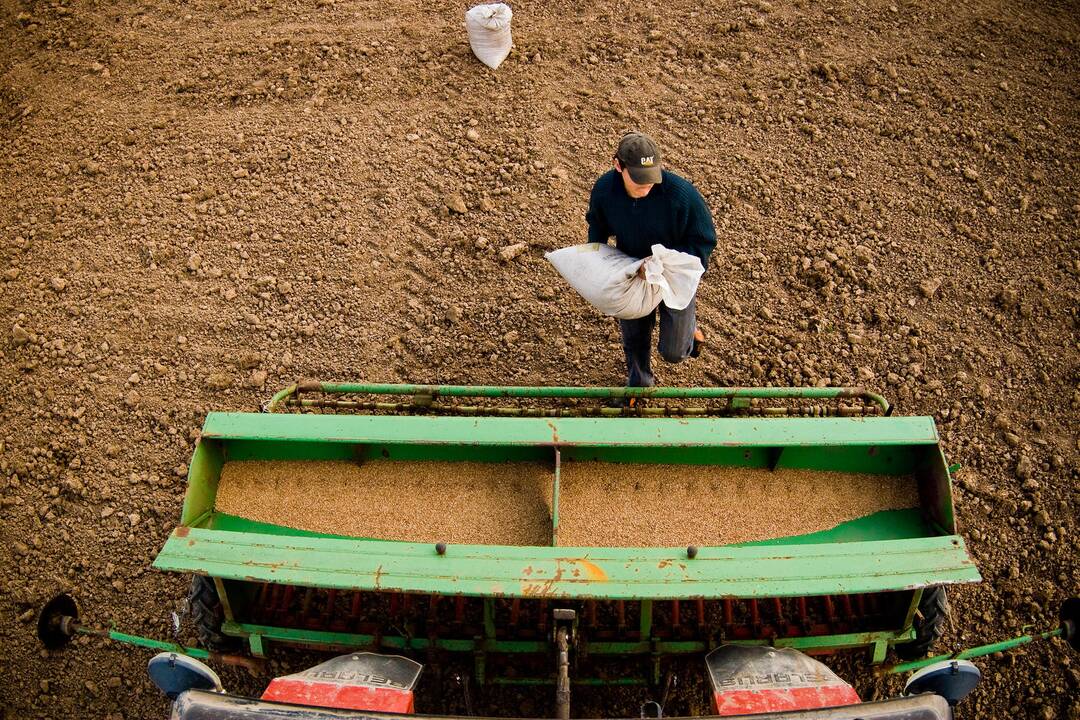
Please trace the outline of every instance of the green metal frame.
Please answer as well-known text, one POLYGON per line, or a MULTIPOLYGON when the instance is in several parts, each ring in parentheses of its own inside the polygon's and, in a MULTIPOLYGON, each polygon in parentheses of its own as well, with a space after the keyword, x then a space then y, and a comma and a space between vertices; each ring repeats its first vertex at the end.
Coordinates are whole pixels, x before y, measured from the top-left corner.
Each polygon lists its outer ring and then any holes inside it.
POLYGON ((564 461, 587 460, 639 463, 684 463, 766 468, 794 468, 890 474, 916 474, 924 508, 941 533, 955 533, 951 482, 932 417, 800 418, 531 418, 209 413, 191 464, 181 525, 196 526, 197 520, 212 511, 218 474, 226 459, 332 460, 407 459, 498 461, 552 461, 556 449, 564 461))
POLYGON ((907 662, 876 668, 877 675, 906 673, 918 670, 942 661, 958 659, 969 659, 1007 651, 1028 644, 1058 637, 1066 637, 1066 631, 1062 626, 1055 629, 1035 634, 1027 634, 1015 638, 999 641, 951 653, 927 657, 907 662))
MULTIPOLYGON (((950 476, 930 417, 497 417, 408 415, 209 413, 191 463, 182 519, 154 562, 156 569, 212 575, 225 602, 225 633, 247 638, 252 654, 263 655, 266 641, 322 647, 421 650, 433 647, 475 655, 478 680, 484 678, 487 653, 547 652, 550 642, 499 638, 494 620, 493 597, 642 601, 640 641, 584 643, 583 652, 606 656, 650 655, 657 674, 661 655, 707 651, 710 640, 665 640, 651 636, 652 601, 699 598, 758 598, 914 591, 902 628, 855 634, 776 638, 772 644, 815 652, 869 646, 874 662, 882 662, 889 645, 912 640, 911 618, 923 586, 979 581, 979 574, 955 529, 950 476), (451 546, 441 555, 429 544, 330 536, 244 520, 217 512, 213 504, 223 463, 241 460, 299 460, 384 461, 414 460, 545 461, 553 463, 552 547, 451 546), (557 546, 560 469, 563 463, 586 460, 635 463, 681 463, 759 468, 796 468, 915 476, 923 511, 886 511, 818 533, 721 547, 701 547, 691 559, 684 548, 570 548, 557 546), (262 582, 351 590, 485 597, 482 638, 411 638, 400 635, 369 636, 239 623, 233 609, 250 602, 249 589, 262 582)), ((885 399, 859 388, 551 388, 299 383, 276 394, 266 408, 273 411, 298 402, 299 393, 398 395, 422 405, 439 397, 727 399, 733 407, 771 398, 823 399, 858 398, 887 415, 891 409, 885 399)))
MULTIPOLYGON (((546 651, 548 643, 541 641, 504 641, 485 639, 452 640, 433 638, 414 638, 297 630, 227 621, 221 626, 224 634, 248 639, 250 648, 257 658, 265 655, 264 641, 268 639, 281 643, 326 649, 370 648, 374 650, 417 651, 435 649, 473 653, 482 669, 485 653, 533 653, 546 651)), ((764 645, 793 648, 808 652, 873 646, 875 663, 882 662, 887 644, 915 640, 915 631, 910 629, 902 633, 860 633, 809 638, 781 638, 773 640, 732 640, 729 644, 764 645)), ((874 670, 876 675, 897 674, 915 671, 946 660, 974 658, 1007 651, 1027 644, 1068 636, 1066 628, 1061 626, 1053 630, 1012 638, 954 652, 891 665, 881 665, 874 670)), ((696 653, 713 649, 710 644, 697 641, 653 642, 647 643, 582 643, 581 649, 592 654, 622 656, 648 651, 653 655, 696 653)), ((97 636, 128 645, 166 651, 206 660, 228 659, 199 648, 186 647, 172 642, 77 624, 73 630, 78 634, 97 636)), ((577 678, 571 681, 577 685, 642 685, 649 681, 643 678, 620 677, 616 678, 577 678)), ((486 680, 494 684, 521 685, 545 685, 554 683, 553 678, 495 677, 486 680)), ((653 682, 658 682, 660 676, 654 675, 653 682)))

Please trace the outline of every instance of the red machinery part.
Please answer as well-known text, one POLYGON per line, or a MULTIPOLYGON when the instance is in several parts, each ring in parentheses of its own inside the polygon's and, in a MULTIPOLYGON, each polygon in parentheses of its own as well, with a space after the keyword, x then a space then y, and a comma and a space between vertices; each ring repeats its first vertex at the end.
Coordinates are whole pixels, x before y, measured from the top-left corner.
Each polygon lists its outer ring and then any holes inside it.
MULTIPOLYGON (((173 706, 172 720, 395 720, 398 716, 391 714, 341 709, 311 708, 252 699, 215 692, 189 690, 179 696, 173 706)), ((953 720, 953 714, 944 698, 930 693, 916 696, 894 698, 852 706, 801 711, 796 714, 782 713, 748 716, 755 720, 953 720)), ((416 720, 446 720, 446 716, 415 715, 416 720)))
POLYGON ((706 658, 709 677, 713 690, 714 709, 718 716, 732 716, 807 709, 839 707, 861 703, 854 689, 821 663, 795 650, 758 646, 725 645, 711 652, 706 658))
POLYGON ((265 700, 315 707, 361 710, 379 712, 414 713, 414 689, 422 669, 422 665, 404 657, 359 652, 339 656, 302 672, 273 679, 261 697, 265 700))

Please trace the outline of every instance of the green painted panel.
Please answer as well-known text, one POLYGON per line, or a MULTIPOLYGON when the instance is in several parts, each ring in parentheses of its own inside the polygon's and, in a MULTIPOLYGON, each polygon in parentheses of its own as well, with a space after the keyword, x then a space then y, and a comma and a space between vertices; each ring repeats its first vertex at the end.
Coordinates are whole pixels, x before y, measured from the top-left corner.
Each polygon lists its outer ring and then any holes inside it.
POLYGON ((845 472, 898 475, 912 474, 921 455, 922 446, 864 446, 856 445, 793 447, 717 446, 676 447, 672 446, 598 446, 581 445, 562 449, 564 458, 570 461, 598 460, 607 462, 668 464, 718 465, 757 468, 771 467, 774 459, 778 468, 826 470, 845 472))
MULTIPOLYGON (((399 444, 378 444, 274 440, 223 440, 227 461, 264 460, 307 460, 352 461, 373 459, 496 462, 552 461, 551 445, 399 444)), ((593 460, 628 463, 718 465, 762 468, 770 466, 770 454, 776 449, 767 447, 703 446, 576 445, 571 447, 560 447, 567 462, 593 460)), ((787 447, 780 452, 778 467, 888 474, 912 474, 922 458, 922 446, 844 446, 787 447)))
POLYGON ((177 528, 153 564, 163 570, 200 573, 218 577, 342 589, 389 590, 450 595, 623 599, 663 599, 705 597, 773 597, 874 592, 980 580, 979 574, 958 536, 870 542, 702 548, 694 560, 687 559, 683 548, 565 548, 456 545, 439 557, 431 545, 367 540, 283 536, 177 528))
POLYGON ((460 445, 436 444, 431 445, 411 444, 384 444, 371 446, 371 456, 386 459, 407 461, 414 460, 467 461, 478 462, 549 462, 554 464, 553 448, 549 446, 512 446, 464 444, 460 445))
POLYGON ((808 534, 743 543, 735 545, 736 547, 858 542, 907 539, 931 536, 935 533, 925 522, 922 511, 918 509, 903 509, 882 511, 850 521, 842 523, 831 529, 808 534))
POLYGON ((868 445, 857 445, 836 444, 821 446, 795 446, 783 448, 775 467, 787 468, 826 469, 841 472, 873 473, 895 475, 905 475, 912 474, 918 465, 922 446, 868 445))
POLYGON ((329 443, 494 445, 625 446, 717 446, 774 447, 856 445, 937 445, 938 437, 932 417, 796 418, 535 418, 326 415, 239 413, 209 413, 202 432, 206 438, 309 441, 329 443))
POLYGON ((616 463, 657 464, 717 465, 758 468, 768 467, 768 448, 729 446, 695 446, 687 447, 622 445, 618 446, 589 444, 570 447, 560 447, 564 462, 576 462, 599 461, 616 463))
POLYGON ((335 443, 315 441, 290 441, 232 440, 224 441, 226 461, 278 460, 345 461, 352 461, 363 458, 367 451, 363 443, 335 443))
MULTIPOLYGON (((207 529, 223 531, 251 533, 273 535, 330 538, 345 538, 346 536, 315 532, 255 521, 226 513, 214 511, 199 527, 207 529)), ((364 538, 351 538, 355 539, 366 539, 364 538)))
POLYGON ((926 447, 922 449, 922 462, 918 474, 919 482, 920 502, 937 524, 941 534, 955 533, 956 527, 950 475, 947 462, 940 447, 926 447))
POLYGON ((325 460, 358 461, 375 459, 495 462, 515 461, 520 462, 553 460, 552 448, 545 446, 511 446, 463 444, 459 445, 439 444, 386 444, 382 443, 269 440, 225 440, 226 461, 262 460, 325 460))
POLYGON ((223 456, 220 442, 201 438, 194 452, 188 469, 188 486, 181 515, 181 525, 192 524, 212 510, 217 490, 217 486, 223 462, 223 456))

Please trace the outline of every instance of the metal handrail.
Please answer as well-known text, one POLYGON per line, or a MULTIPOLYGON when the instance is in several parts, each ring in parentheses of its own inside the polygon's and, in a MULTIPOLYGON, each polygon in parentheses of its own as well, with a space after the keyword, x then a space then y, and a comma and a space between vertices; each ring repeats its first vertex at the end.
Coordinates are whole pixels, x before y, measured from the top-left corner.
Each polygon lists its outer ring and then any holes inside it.
POLYGON ((502 398, 617 399, 640 398, 667 399, 822 399, 857 398, 879 407, 883 415, 891 414, 892 407, 883 396, 860 387, 696 387, 689 388, 669 387, 638 387, 478 386, 324 382, 316 381, 298 381, 279 391, 263 407, 264 411, 273 412, 278 410, 290 399, 302 392, 319 392, 327 394, 353 394, 410 396, 428 399, 440 397, 471 398, 502 398))

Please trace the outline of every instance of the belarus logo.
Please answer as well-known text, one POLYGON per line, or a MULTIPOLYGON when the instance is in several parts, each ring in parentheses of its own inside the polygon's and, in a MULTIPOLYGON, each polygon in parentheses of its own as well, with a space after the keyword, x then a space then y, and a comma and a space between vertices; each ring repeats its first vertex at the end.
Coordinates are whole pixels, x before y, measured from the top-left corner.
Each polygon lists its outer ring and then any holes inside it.
POLYGON ((643 167, 649 167, 653 166, 654 162, 654 156, 649 156, 645 157, 640 157, 640 165, 643 167))

